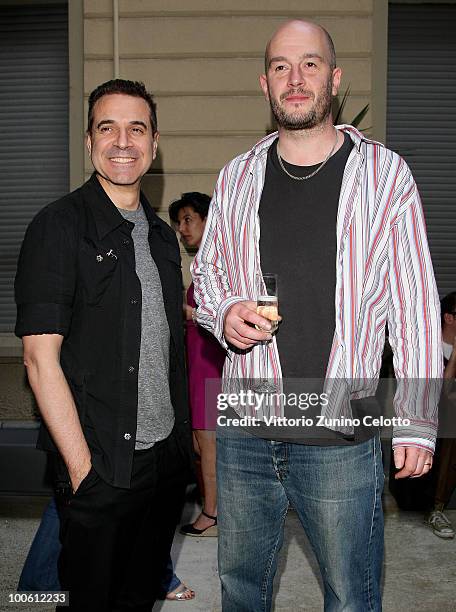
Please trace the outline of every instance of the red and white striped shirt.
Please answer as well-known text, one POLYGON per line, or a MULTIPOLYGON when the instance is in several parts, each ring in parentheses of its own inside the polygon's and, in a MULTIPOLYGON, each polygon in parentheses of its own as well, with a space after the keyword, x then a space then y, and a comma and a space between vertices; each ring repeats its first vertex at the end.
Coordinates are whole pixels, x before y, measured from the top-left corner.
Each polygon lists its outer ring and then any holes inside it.
MULTIPOLYGON (((436 436, 437 409, 442 371, 440 307, 427 240, 421 201, 411 172, 402 158, 379 143, 367 139, 352 126, 343 125, 336 128, 349 134, 354 144, 345 168, 340 194, 336 229, 337 237, 335 308, 335 331, 326 374, 326 388, 339 400, 330 403, 325 416, 330 418, 351 417, 349 402, 341 400, 343 391, 353 399, 374 395, 377 386, 385 337, 385 323, 388 322, 389 339, 394 355, 394 365, 398 386, 394 401, 396 415, 411 421, 410 426, 395 428, 393 445, 416 446, 433 450, 436 436)), ((255 300, 255 273, 261 272, 259 248, 260 229, 258 209, 264 183, 268 148, 277 136, 276 132, 261 140, 250 151, 235 158, 222 169, 214 193, 201 246, 192 265, 198 323, 212 332, 229 353, 224 368, 224 392, 231 392, 235 379, 273 378, 281 380, 280 360, 275 339, 269 346, 268 372, 263 371, 262 347, 258 345, 246 352, 230 351, 223 336, 224 319, 229 308, 237 301, 255 300)), ((344 433, 351 433, 351 428, 341 425, 333 428, 344 433)), ((278 222, 287 222, 277 209, 278 222)))

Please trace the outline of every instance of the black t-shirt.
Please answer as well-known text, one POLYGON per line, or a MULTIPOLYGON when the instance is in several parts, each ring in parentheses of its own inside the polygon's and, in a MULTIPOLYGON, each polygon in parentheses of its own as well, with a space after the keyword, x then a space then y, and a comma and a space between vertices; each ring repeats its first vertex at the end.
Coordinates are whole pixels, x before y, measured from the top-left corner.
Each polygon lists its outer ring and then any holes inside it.
MULTIPOLYGON (((290 378, 324 378, 335 328, 336 242, 336 226, 339 196, 345 166, 353 144, 347 134, 342 146, 316 175, 307 180, 295 180, 288 177, 278 163, 276 139, 268 151, 266 177, 259 208, 260 224, 260 255, 262 272, 278 273, 279 310, 283 320, 277 334, 277 341, 284 382, 290 378)), ((295 166, 283 161, 287 170, 294 176, 307 176, 320 166, 295 166)))

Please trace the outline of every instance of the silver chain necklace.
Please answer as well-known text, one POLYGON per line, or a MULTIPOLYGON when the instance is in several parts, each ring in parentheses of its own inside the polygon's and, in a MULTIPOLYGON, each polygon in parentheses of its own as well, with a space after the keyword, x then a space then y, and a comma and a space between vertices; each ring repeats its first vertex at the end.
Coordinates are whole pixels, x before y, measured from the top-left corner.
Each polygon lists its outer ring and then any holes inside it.
POLYGON ((336 138, 334 144, 332 148, 327 156, 316 169, 311 174, 304 176, 296 176, 290 173, 285 167, 282 160, 279 150, 279 147, 277 143, 276 151, 279 163, 282 169, 291 179, 300 181, 309 179, 315 176, 325 165, 333 154, 337 144, 338 140, 338 132, 336 129, 336 138))

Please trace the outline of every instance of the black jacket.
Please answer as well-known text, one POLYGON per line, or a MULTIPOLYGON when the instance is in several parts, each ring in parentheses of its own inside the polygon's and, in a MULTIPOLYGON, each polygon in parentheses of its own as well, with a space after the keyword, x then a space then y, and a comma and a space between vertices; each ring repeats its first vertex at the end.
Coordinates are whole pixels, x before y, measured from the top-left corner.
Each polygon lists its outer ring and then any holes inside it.
MULTIPOLYGON (((83 186, 41 210, 28 227, 20 254, 15 285, 17 312, 16 334, 20 337, 35 334, 60 334, 64 336, 61 353, 61 365, 74 397, 85 436, 91 450, 93 467, 103 479, 115 486, 129 487, 135 445, 138 391, 138 375, 141 333, 141 285, 135 271, 134 245, 131 235, 134 225, 123 217, 109 198, 94 174, 83 186)), ((181 262, 177 239, 171 228, 156 215, 142 193, 141 202, 148 220, 150 251, 159 271, 166 314, 170 330, 170 391, 175 414, 175 429, 183 455, 190 463, 191 445, 183 339, 181 262)), ((43 425, 39 441, 40 447, 46 450, 56 450, 52 440, 43 425)))

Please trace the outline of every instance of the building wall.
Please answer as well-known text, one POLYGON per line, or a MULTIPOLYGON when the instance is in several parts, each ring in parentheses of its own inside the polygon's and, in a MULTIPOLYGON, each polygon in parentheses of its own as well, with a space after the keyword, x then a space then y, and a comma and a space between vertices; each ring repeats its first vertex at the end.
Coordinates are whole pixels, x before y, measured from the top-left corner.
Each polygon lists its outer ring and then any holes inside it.
MULTIPOLYGON (((264 47, 274 29, 287 18, 298 17, 314 20, 325 26, 334 38, 339 64, 344 70, 342 93, 349 83, 352 91, 343 116, 349 122, 366 103, 372 104, 373 0, 234 0, 119 0, 118 39, 119 77, 142 80, 156 96, 160 136, 159 154, 154 166, 154 172, 144 179, 144 188, 151 201, 166 220, 168 204, 184 191, 197 190, 211 194, 220 168, 234 156, 246 150, 273 127, 269 108, 259 88, 258 76, 263 70, 264 47)), ((84 0, 84 88, 85 100, 96 85, 114 76, 114 33, 112 0, 84 0)), ((189 282, 187 253, 182 251, 185 282, 189 282)), ((372 115, 370 111, 363 123, 372 126, 372 115)), ((85 168, 86 176, 92 169, 87 158, 85 168)))

